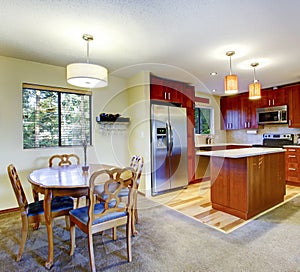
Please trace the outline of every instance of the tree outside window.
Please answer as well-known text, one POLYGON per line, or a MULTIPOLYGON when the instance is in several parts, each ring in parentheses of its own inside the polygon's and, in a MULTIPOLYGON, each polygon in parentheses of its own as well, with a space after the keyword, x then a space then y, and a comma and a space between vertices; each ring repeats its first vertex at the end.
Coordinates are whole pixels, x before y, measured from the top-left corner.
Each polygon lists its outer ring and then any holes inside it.
POLYGON ((88 144, 91 144, 91 95, 82 93, 73 93, 68 90, 68 92, 63 92, 60 88, 57 92, 53 87, 39 89, 39 86, 31 85, 27 86, 23 84, 23 149, 63 146, 77 146, 82 145, 83 140, 86 140, 88 144))
POLYGON ((195 133, 198 134, 211 134, 214 132, 212 131, 213 125, 213 110, 212 108, 204 107, 196 107, 195 110, 195 133))

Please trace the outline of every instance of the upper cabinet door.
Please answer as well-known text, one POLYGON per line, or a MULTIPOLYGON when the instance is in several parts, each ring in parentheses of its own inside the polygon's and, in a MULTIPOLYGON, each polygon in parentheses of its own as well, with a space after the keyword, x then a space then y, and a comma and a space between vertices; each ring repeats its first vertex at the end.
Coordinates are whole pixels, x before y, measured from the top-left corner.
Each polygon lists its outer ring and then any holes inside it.
POLYGON ((183 102, 183 91, 185 83, 183 83, 166 79, 160 78, 152 75, 151 77, 150 94, 150 99, 160 100, 163 101, 174 103, 182 104, 183 102))
POLYGON ((221 121, 221 128, 225 130, 229 130, 240 129, 240 117, 241 99, 239 95, 238 96, 222 97, 221 100, 221 114, 222 112, 221 121))
POLYGON ((300 109, 299 105, 300 101, 300 85, 293 85, 295 86, 291 86, 285 87, 286 91, 287 92, 289 101, 288 106, 289 126, 289 127, 294 128, 300 128, 300 109))
POLYGON ((285 88, 279 88, 275 90, 271 89, 266 89, 261 91, 262 96, 259 103, 258 102, 258 107, 262 108, 263 107, 271 107, 276 106, 287 105, 288 103, 288 97, 285 88))
POLYGON ((256 120, 256 108, 258 108, 259 100, 250 100, 249 98, 249 94, 247 93, 241 95, 241 101, 240 120, 240 128, 243 129, 253 129, 258 128, 258 124, 256 120))

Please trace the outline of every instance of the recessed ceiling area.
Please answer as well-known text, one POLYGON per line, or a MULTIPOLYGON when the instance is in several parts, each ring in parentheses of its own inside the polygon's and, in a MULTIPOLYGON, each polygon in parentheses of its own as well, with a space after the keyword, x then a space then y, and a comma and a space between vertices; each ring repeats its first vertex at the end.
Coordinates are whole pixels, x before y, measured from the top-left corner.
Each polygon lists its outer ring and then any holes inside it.
POLYGON ((232 59, 232 72, 239 77, 239 92, 247 91, 249 83, 253 82, 253 69, 250 63, 259 62, 256 75, 263 88, 277 86, 300 81, 300 27, 299 20, 300 0, 254 0, 250 1, 232 0, 192 0, 188 1, 176 0, 147 1, 91 0, 87 1, 79 0, 67 1, 51 0, 26 0, 22 1, 12 0, 3 0, 1 4, 0 15, 1 21, 0 36, 1 34, 0 55, 65 67, 68 63, 85 62, 86 47, 81 35, 85 33, 93 35, 94 39, 90 46, 90 62, 107 67, 111 75, 127 78, 142 70, 150 71, 157 75, 196 84, 196 90, 220 95, 224 93, 224 78, 229 72, 229 62, 225 52, 232 50, 236 52, 232 59), (217 75, 210 75, 214 71, 217 75))

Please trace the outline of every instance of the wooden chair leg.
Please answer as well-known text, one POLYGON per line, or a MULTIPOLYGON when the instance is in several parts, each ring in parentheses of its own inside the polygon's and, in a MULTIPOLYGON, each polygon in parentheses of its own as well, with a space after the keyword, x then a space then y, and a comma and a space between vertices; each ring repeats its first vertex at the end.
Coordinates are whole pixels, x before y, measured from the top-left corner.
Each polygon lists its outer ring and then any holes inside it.
POLYGON ((117 239, 117 229, 118 228, 114 227, 112 229, 112 237, 115 242, 117 239))
POLYGON ((80 202, 80 197, 77 197, 76 200, 76 208, 79 208, 80 202))
POLYGON ((22 226, 21 237, 21 241, 19 250, 16 261, 20 261, 25 248, 26 240, 27 240, 28 228, 28 220, 27 216, 22 216, 22 226))
POLYGON ((67 215, 65 215, 66 229, 66 230, 70 230, 70 217, 67 215))
POLYGON ((94 256, 93 243, 93 239, 92 234, 90 231, 88 234, 88 243, 89 253, 90 261, 91 271, 96 272, 95 260, 94 256))
POLYGON ((131 220, 132 216, 130 215, 127 222, 126 227, 126 232, 127 248, 127 256, 128 262, 131 262, 132 261, 131 244, 131 240, 132 230, 131 228, 132 224, 131 220))
POLYGON ((74 253, 75 245, 75 237, 76 233, 75 232, 76 228, 74 223, 72 221, 70 224, 70 255, 71 257, 74 253))
POLYGON ((138 224, 138 217, 137 202, 137 197, 136 195, 135 204, 134 212, 135 220, 136 224, 138 224))

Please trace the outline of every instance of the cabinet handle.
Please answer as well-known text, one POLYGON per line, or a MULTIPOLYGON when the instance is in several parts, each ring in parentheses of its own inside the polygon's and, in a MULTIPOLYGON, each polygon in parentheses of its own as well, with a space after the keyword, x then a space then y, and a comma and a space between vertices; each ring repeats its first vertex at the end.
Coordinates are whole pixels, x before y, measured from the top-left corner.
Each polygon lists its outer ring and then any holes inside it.
POLYGON ((293 149, 288 149, 288 151, 296 152, 295 151, 297 150, 293 149))
POLYGON ((166 92, 164 92, 164 98, 166 101, 166 92))
POLYGON ((272 104, 274 107, 275 104, 274 99, 272 99, 272 104))
POLYGON ((287 125, 291 126, 292 125, 292 121, 293 120, 289 119, 289 124, 287 125))
POLYGON ((251 126, 251 122, 248 122, 248 128, 252 127, 251 126))
POLYGON ((290 155, 287 157, 291 158, 295 158, 297 156, 295 155, 290 155))
POLYGON ((247 127, 247 122, 245 122, 244 127, 247 128, 248 126, 247 127))
POLYGON ((271 100, 269 98, 268 103, 268 105, 271 106, 271 100))
POLYGON ((292 171, 296 171, 296 169, 294 168, 288 168, 288 170, 292 171))
POLYGON ((168 98, 170 101, 170 93, 168 93, 168 98))

